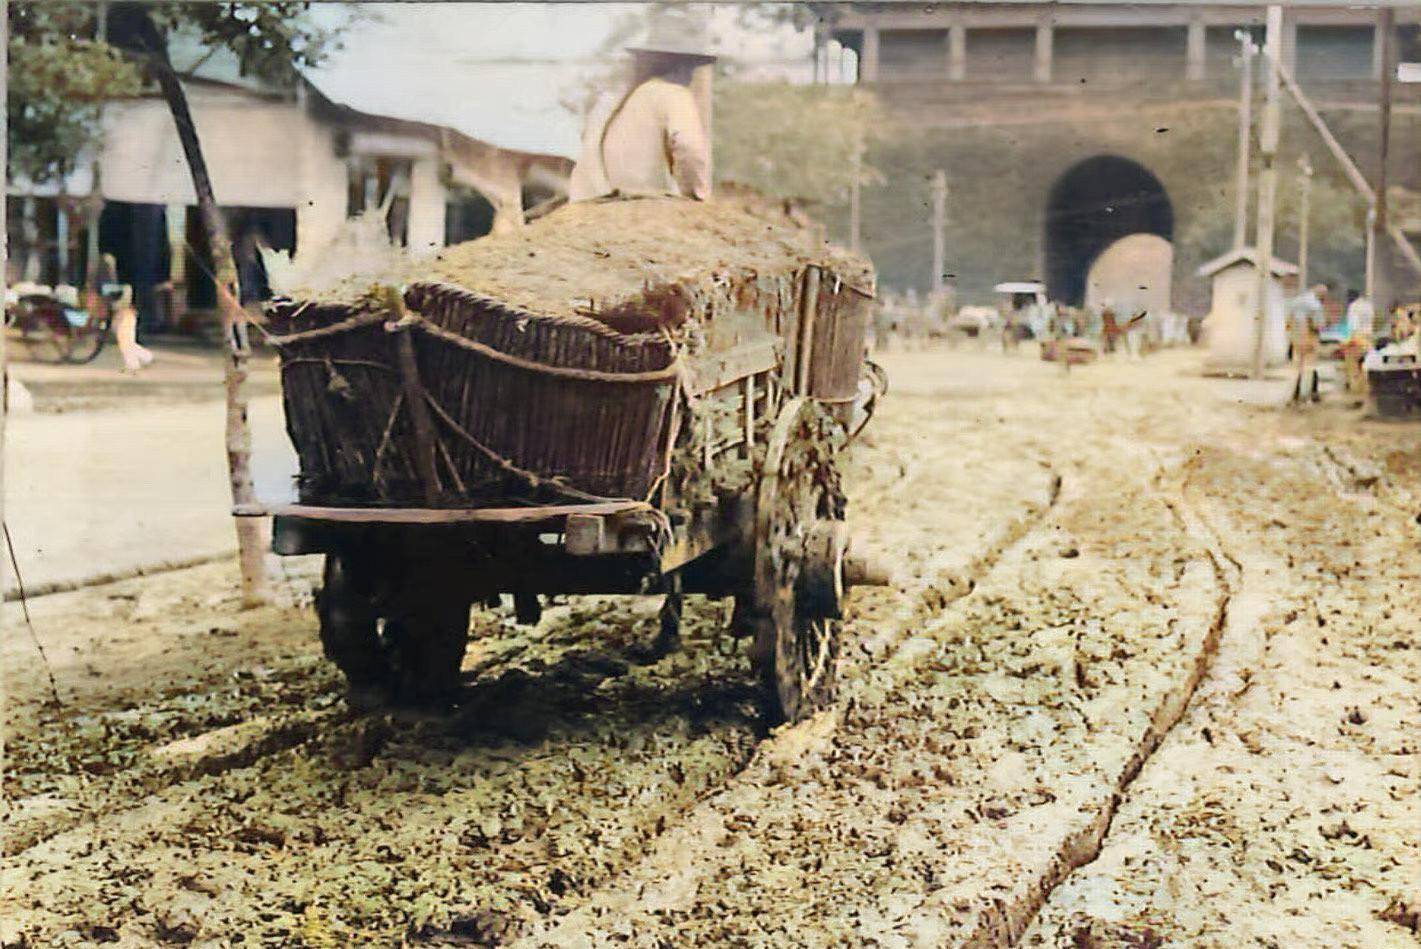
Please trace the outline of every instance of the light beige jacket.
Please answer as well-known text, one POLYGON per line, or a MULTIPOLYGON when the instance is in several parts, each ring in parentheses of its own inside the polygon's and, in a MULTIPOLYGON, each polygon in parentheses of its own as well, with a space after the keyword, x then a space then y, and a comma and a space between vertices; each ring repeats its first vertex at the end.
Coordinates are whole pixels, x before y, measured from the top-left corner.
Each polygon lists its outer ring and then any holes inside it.
POLYGON ((569 182, 569 200, 585 200, 617 191, 627 194, 678 194, 704 200, 711 194, 709 147, 697 104, 689 88, 655 77, 640 84, 615 106, 604 107, 593 114, 584 133, 580 155, 569 182))

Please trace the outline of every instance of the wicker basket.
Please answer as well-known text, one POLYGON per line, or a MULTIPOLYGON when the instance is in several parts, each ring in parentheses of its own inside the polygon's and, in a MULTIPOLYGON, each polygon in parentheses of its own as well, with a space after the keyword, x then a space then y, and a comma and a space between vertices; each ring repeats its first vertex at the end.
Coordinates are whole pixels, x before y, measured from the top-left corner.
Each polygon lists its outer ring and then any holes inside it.
POLYGON ((671 342, 664 334, 622 334, 592 319, 529 314, 451 285, 422 283, 406 289, 403 300, 415 316, 394 333, 386 328, 388 313, 374 306, 328 306, 278 301, 268 308, 270 327, 280 345, 287 427, 300 461, 300 497, 304 503, 457 506, 522 499, 533 501, 565 500, 569 496, 646 498, 664 469, 673 420, 676 373, 671 342), (411 391, 422 394, 434 445, 422 446, 411 391), (419 451, 433 449, 436 486, 432 498, 418 465, 419 451), (417 379, 402 375, 399 347, 406 333, 412 340, 417 379))

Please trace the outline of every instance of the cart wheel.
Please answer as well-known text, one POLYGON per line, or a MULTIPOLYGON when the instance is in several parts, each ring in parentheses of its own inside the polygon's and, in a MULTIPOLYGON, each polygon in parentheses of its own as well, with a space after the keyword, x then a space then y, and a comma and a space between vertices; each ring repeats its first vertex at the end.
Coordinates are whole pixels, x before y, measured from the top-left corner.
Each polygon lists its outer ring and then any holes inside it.
MULTIPOLYGON (((403 704, 426 706, 447 704, 457 694, 462 661, 467 647, 471 601, 467 594, 459 593, 457 583, 434 578, 413 583, 411 588, 401 591, 400 604, 385 622, 384 636, 390 650, 395 698, 403 704)), ((412 570, 410 576, 420 576, 420 571, 412 570)))
POLYGON ((322 588, 315 597, 320 634, 325 656, 337 665, 347 678, 350 704, 360 712, 382 703, 389 698, 389 669, 378 633, 378 618, 370 575, 360 560, 349 555, 327 554, 325 562, 322 588))
POLYGON ((783 405, 769 438, 757 494, 753 610, 756 633, 754 656, 764 684, 772 719, 798 721, 833 699, 839 645, 845 501, 833 455, 846 439, 842 427, 815 402, 798 397, 783 405))
POLYGON ((470 600, 451 578, 441 577, 437 571, 414 565, 404 573, 404 580, 380 586, 369 556, 347 553, 326 555, 323 587, 315 599, 325 655, 341 669, 349 683, 348 702, 356 711, 365 711, 393 702, 416 705, 436 705, 448 702, 457 690, 461 665, 467 642, 470 600))

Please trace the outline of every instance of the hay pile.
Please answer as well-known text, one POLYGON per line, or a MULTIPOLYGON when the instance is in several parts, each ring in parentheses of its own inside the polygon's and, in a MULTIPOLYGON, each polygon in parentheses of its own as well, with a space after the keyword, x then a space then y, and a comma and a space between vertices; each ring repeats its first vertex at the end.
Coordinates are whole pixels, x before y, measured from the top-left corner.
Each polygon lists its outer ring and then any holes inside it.
MULTIPOLYGON (((694 364, 704 356, 772 339, 797 321, 805 303, 806 269, 817 266, 835 279, 812 299, 824 329, 813 387, 829 396, 857 385, 862 332, 848 286, 873 290, 868 262, 829 247, 816 227, 795 220, 774 206, 742 197, 703 203, 669 196, 573 203, 523 228, 450 247, 429 259, 392 261, 384 274, 366 270, 327 289, 273 302, 267 309, 271 340, 282 349, 282 384, 289 430, 301 461, 302 500, 311 503, 437 503, 534 496, 556 481, 558 496, 646 498, 664 478, 678 427, 678 358, 694 364), (443 424, 437 458, 445 473, 419 471, 419 438, 406 417, 392 334, 379 326, 389 314, 388 284, 404 285, 420 385, 443 424), (831 344, 837 331, 860 342, 831 344)), ((702 448, 680 446, 698 457, 702 448)))
POLYGON ((671 197, 643 197, 572 203, 520 229, 445 248, 435 256, 401 264, 401 272, 353 277, 327 291, 308 295, 326 302, 356 303, 377 283, 445 282, 476 292, 525 311, 552 316, 592 315, 637 300, 648 287, 675 285, 690 287, 730 276, 793 272, 810 263, 825 264, 843 279, 866 288, 873 287, 870 264, 824 243, 818 231, 782 214, 775 206, 739 198, 700 202, 671 197))

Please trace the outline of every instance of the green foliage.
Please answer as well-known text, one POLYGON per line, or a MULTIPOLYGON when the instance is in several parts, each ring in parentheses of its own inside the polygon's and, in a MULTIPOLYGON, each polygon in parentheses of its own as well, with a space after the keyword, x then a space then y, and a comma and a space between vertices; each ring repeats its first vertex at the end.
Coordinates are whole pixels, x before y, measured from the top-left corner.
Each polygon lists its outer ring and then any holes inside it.
POLYGON ((104 100, 136 94, 140 88, 140 72, 111 47, 94 39, 97 24, 94 8, 79 5, 17 2, 9 6, 7 114, 8 174, 43 183, 63 177, 72 170, 75 159, 85 149, 95 146, 101 133, 100 117, 104 100))
POLYGON ((292 87, 299 77, 299 69, 320 63, 334 46, 335 34, 315 24, 308 16, 312 4, 303 0, 269 0, 259 2, 194 3, 170 0, 147 5, 149 14, 159 28, 170 31, 183 30, 198 33, 204 46, 228 48, 237 56, 243 73, 282 87, 292 87))
MULTIPOLYGON (((1309 202, 1309 279, 1331 281, 1342 287, 1361 286, 1363 268, 1365 208, 1352 187, 1336 175, 1314 174, 1309 202)), ((1234 193, 1212 193, 1213 201, 1196 204, 1182 221, 1176 236, 1176 252, 1190 255, 1189 259, 1206 260, 1226 251, 1233 244, 1234 193)), ((1280 167, 1275 233, 1275 254, 1296 264, 1299 252, 1301 200, 1300 175, 1295 166, 1280 167)), ((1250 242, 1256 235, 1256 189, 1250 207, 1249 230, 1250 242)), ((1257 189, 1257 168, 1250 184, 1257 189)))
MULTIPOLYGON (((1275 218, 1275 254, 1296 263, 1299 251, 1302 174, 1298 159, 1307 156, 1314 170, 1309 197, 1309 279, 1330 281, 1342 288, 1363 286, 1366 206, 1304 116, 1294 108, 1285 109, 1280 149, 1276 162, 1278 185, 1275 218)), ((1198 167, 1213 167, 1216 172, 1192 181, 1181 175, 1170 197, 1186 206, 1188 213, 1177 215, 1176 253, 1191 261, 1207 260, 1227 250, 1232 244, 1235 200, 1233 163, 1237 142, 1223 127, 1233 116, 1220 116, 1195 140, 1193 148, 1184 156, 1198 167), (1212 178, 1215 187, 1204 186, 1212 178)), ((1371 144, 1374 121, 1346 113, 1331 113, 1324 117, 1334 132, 1350 144, 1351 154, 1365 165, 1369 156, 1361 145, 1371 144)), ((1256 152, 1250 171, 1248 229, 1250 243, 1256 238, 1257 199, 1261 168, 1256 152)))
MULTIPOLYGON (((772 197, 792 199, 823 205, 842 204, 848 200, 856 152, 889 132, 889 122, 873 94, 855 87, 723 82, 718 85, 714 110, 714 128, 716 178, 750 186, 772 197)), ((865 186, 882 181, 881 175, 865 161, 861 169, 865 186)))

